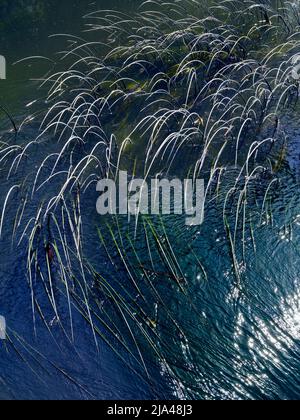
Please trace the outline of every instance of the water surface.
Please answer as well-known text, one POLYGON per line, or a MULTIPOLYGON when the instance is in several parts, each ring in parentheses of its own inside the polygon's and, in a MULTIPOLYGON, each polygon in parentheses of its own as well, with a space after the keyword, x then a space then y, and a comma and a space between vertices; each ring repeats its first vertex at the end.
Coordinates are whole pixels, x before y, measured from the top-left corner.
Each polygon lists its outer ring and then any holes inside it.
MULTIPOLYGON (((7 318, 9 341, 0 343, 0 399, 99 399, 187 398, 212 399, 300 399, 300 276, 299 267, 300 207, 298 177, 299 165, 299 143, 300 135, 297 116, 292 115, 285 121, 289 129, 290 143, 286 171, 282 179, 282 190, 284 194, 274 202, 274 222, 269 224, 263 219, 255 231, 255 244, 250 234, 246 238, 247 255, 243 277, 243 294, 237 297, 235 278, 222 219, 218 218, 218 210, 212 206, 208 209, 202 232, 186 232, 181 219, 166 221, 172 240, 182 259, 188 277, 192 301, 201 315, 195 318, 191 305, 182 305, 181 295, 174 295, 172 288, 162 288, 165 297, 188 331, 186 341, 181 337, 171 337, 169 341, 169 357, 181 361, 178 370, 183 382, 169 382, 163 369, 148 360, 153 382, 144 379, 144 373, 132 358, 124 351, 122 361, 104 341, 98 350, 94 344, 92 335, 81 316, 74 310, 74 345, 56 322, 44 299, 44 291, 41 284, 34 284, 40 301, 45 319, 33 319, 30 290, 26 273, 26 249, 12 247, 11 228, 5 225, 0 266, 0 314, 7 318), (207 269, 207 281, 199 281, 200 270, 191 259, 186 245, 193 237, 193 248, 207 269)), ((48 37, 53 33, 80 33, 83 27, 82 16, 91 10, 112 8, 132 12, 141 2, 128 0, 87 2, 62 0, 50 2, 53 6, 38 21, 28 20, 19 29, 10 23, 2 38, 2 53, 8 60, 8 80, 0 82, 0 102, 18 123, 29 112, 25 105, 42 95, 35 83, 27 80, 40 75, 44 68, 43 59, 37 59, 35 65, 27 62, 13 66, 13 63, 27 56, 50 56, 61 48, 60 41, 48 37)), ((94 228, 99 222, 93 206, 95 196, 91 195, 86 200, 85 225, 89 230, 86 236, 90 257, 96 266, 104 272, 111 270, 104 251, 98 251, 94 228)), ((23 173, 18 182, 36 170, 36 163, 49 147, 50 152, 53 145, 49 139, 34 156, 29 156, 23 173)), ((69 338, 68 309, 62 297, 59 303, 69 338)), ((19 135, 31 139, 36 135, 36 128, 32 127, 19 135)), ((3 113, 0 120, 2 130, 12 127, 10 122, 3 113)), ((6 194, 9 183, 4 175, 1 181, 1 195, 6 194)), ((35 214, 36 202, 26 210, 28 219, 35 214)), ((146 256, 145 243, 138 243, 146 256)), ((120 280, 125 280, 125 273, 119 272, 120 280)), ((15 208, 9 208, 12 220, 15 208)), ((100 301, 103 307, 108 303, 100 301)))

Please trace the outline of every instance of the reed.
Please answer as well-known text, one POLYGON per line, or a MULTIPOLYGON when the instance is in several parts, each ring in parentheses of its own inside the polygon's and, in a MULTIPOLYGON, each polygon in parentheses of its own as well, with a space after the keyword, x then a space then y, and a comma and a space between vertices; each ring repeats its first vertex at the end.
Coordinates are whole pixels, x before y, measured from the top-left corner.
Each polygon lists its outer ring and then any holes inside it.
MULTIPOLYGON (((228 1, 199 3, 189 0, 168 4, 158 0, 145 2, 134 16, 114 11, 98 11, 86 16, 89 41, 80 36, 66 35, 66 49, 60 53, 58 61, 41 80, 41 89, 47 89, 47 108, 33 114, 39 125, 39 135, 34 139, 26 139, 23 144, 1 142, 0 163, 12 183, 3 204, 0 227, 0 235, 6 220, 7 206, 15 190, 21 190, 25 197, 16 212, 12 236, 18 244, 26 242, 28 282, 30 288, 33 318, 40 317, 50 332, 56 323, 70 342, 74 342, 73 311, 80 313, 89 327, 97 349, 100 338, 131 368, 123 353, 128 353, 141 370, 135 373, 152 382, 150 366, 157 365, 173 382, 184 383, 186 395, 193 397, 193 382, 198 373, 195 352, 200 348, 196 329, 207 323, 194 299, 193 290, 208 287, 212 272, 193 245, 198 233, 180 226, 177 243, 171 234, 172 222, 142 218, 135 225, 134 232, 126 230, 126 223, 120 218, 104 226, 91 226, 99 235, 98 249, 107 256, 108 267, 102 272, 89 260, 85 238, 83 197, 89 195, 99 179, 117 176, 120 169, 148 178, 158 173, 181 175, 192 173, 194 178, 206 179, 206 207, 216 207, 218 220, 222 221, 232 270, 239 294, 243 292, 243 266, 246 260, 248 237, 256 251, 256 217, 250 210, 250 202, 256 202, 259 209, 259 227, 265 219, 282 164, 287 138, 281 121, 285 113, 293 111, 298 102, 299 82, 291 77, 294 59, 299 51, 300 41, 298 29, 300 18, 298 6, 286 1, 228 1), (35 292, 37 279, 42 286, 52 314, 50 323, 35 292), (36 168, 21 185, 13 182, 23 171, 32 156, 39 160, 36 168), (58 295, 64 297, 67 307, 67 319, 61 315, 58 295), (181 307, 191 311, 195 326, 189 324, 181 307), (26 208, 36 202, 36 213, 29 218, 26 208), (256 194, 256 188, 263 189, 263 194, 256 194), (189 272, 185 260, 193 270, 189 272)), ((32 121, 30 117, 21 127, 21 131, 32 121)), ((15 131, 20 132, 11 119, 15 131)))

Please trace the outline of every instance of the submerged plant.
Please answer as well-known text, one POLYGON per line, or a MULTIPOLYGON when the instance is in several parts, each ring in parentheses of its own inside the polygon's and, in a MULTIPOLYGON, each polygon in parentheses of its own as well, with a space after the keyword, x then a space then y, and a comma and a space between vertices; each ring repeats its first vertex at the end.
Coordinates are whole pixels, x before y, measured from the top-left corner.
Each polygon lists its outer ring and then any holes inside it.
POLYGON ((6 223, 7 209, 15 195, 22 198, 17 208, 13 229, 13 241, 17 244, 26 243, 28 279, 34 323, 38 316, 52 335, 52 325, 59 325, 69 341, 74 342, 73 312, 78 312, 89 326, 96 348, 100 337, 132 369, 125 352, 140 368, 136 373, 156 387, 150 371, 156 365, 172 380, 178 396, 196 397, 199 393, 201 373, 197 365, 198 353, 209 351, 209 342, 200 343, 197 331, 210 325, 197 300, 215 274, 194 244, 199 236, 199 231, 179 225, 174 236, 173 221, 142 218, 127 232, 125 219, 91 221, 94 199, 93 189, 100 178, 117 177, 119 170, 129 170, 133 177, 140 175, 148 178, 157 174, 200 177, 206 180, 205 204, 221 222, 231 272, 234 277, 234 297, 239 300, 246 295, 243 278, 248 249, 256 251, 255 229, 272 218, 270 201, 278 190, 288 138, 281 120, 287 112, 297 110, 299 83, 291 75, 300 44, 298 6, 286 1, 230 1, 201 3, 186 0, 169 5, 161 1, 147 1, 133 17, 116 11, 99 11, 86 16, 93 41, 86 41, 81 37, 66 35, 67 45, 58 62, 42 80, 42 87, 48 89, 46 105, 25 120, 17 134, 17 142, 2 142, 0 152, 1 169, 7 174, 9 186, 2 210, 0 235, 6 223), (107 267, 101 267, 90 252, 85 230, 93 231, 94 251, 107 255, 107 267), (41 129, 37 138, 22 139, 22 130, 35 119, 41 129), (48 302, 46 314, 40 301, 41 289, 48 302), (182 308, 188 309, 195 324, 191 326, 182 308), (29 164, 35 169, 24 178, 23 174, 29 164), (257 212, 248 211, 254 202, 257 212), (37 214, 29 213, 34 206, 37 214))

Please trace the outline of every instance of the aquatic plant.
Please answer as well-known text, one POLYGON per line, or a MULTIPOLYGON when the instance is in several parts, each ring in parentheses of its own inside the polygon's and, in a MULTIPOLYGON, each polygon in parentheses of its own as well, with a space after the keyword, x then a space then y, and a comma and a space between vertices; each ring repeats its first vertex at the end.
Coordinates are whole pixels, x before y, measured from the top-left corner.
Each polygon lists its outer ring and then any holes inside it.
POLYGON ((280 183, 278 173, 284 169, 284 155, 288 139, 281 121, 287 109, 293 113, 298 101, 299 82, 290 76, 299 50, 299 11, 296 5, 285 1, 230 1, 201 3, 185 0, 169 5, 161 1, 146 1, 135 16, 113 11, 98 11, 86 16, 91 42, 77 36, 66 35, 67 44, 58 61, 41 81, 41 87, 48 90, 46 102, 24 121, 17 133, 17 141, 1 143, 0 161, 8 179, 8 193, 4 201, 0 226, 1 235, 6 224, 6 211, 16 193, 22 199, 17 205, 12 238, 17 244, 26 243, 28 280, 30 289, 33 318, 40 317, 51 334, 52 325, 58 324, 71 343, 74 339, 73 312, 78 311, 88 324, 96 346, 100 337, 132 368, 123 354, 124 349, 142 370, 136 373, 151 383, 151 368, 156 365, 173 381, 177 394, 192 397, 197 395, 198 356, 209 344, 197 342, 196 330, 208 322, 194 300, 209 283, 212 269, 205 266, 205 259, 193 245, 200 232, 179 225, 174 236, 174 221, 143 219, 128 232, 124 219, 109 220, 105 226, 89 225, 94 204, 93 187, 100 178, 117 175, 120 169, 126 169, 136 176, 150 177, 159 172, 170 175, 201 177, 206 180, 206 202, 222 225, 235 285, 234 295, 238 300, 244 296, 243 271, 246 266, 248 243, 256 250, 255 228, 271 218, 269 202, 280 183), (96 251, 107 254, 108 267, 99 267, 86 242, 85 229, 95 229, 93 239, 96 251), (35 119, 41 128, 37 138, 22 139, 22 132, 35 119), (192 312, 195 325, 189 325, 179 307, 186 307, 192 312), (48 301, 47 310, 43 309, 39 297, 42 288, 48 301), (173 236, 187 244, 182 256, 173 236), (37 166, 35 171, 22 177, 29 162, 37 166), (257 204, 257 214, 248 213, 249 201, 257 204), (36 165, 37 150, 42 157, 36 165), (34 217, 28 210, 36 207, 34 217))

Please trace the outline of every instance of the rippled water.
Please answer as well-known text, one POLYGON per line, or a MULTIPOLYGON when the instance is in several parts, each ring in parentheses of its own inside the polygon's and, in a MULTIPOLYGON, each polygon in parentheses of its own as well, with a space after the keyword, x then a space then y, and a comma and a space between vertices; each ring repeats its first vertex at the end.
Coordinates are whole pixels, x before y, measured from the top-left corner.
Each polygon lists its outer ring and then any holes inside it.
MULTIPOLYGON (((91 332, 78 312, 73 312, 75 346, 65 337, 69 335, 68 310, 64 296, 59 299, 60 313, 64 315, 67 334, 54 322, 53 315, 43 300, 43 285, 36 285, 36 292, 41 301, 44 318, 36 320, 36 336, 32 316, 31 297, 25 272, 26 250, 13 248, 11 244, 11 228, 5 225, 0 267, 0 314, 7 318, 9 341, 0 343, 0 399, 94 398, 137 399, 149 398, 250 399, 299 399, 300 395, 300 240, 300 202, 298 178, 299 173, 300 135, 297 118, 290 115, 285 122, 290 128, 289 150, 286 159, 287 167, 281 178, 281 193, 272 205, 272 213, 260 219, 254 215, 254 234, 246 234, 244 266, 239 267, 242 274, 242 294, 238 292, 223 221, 218 208, 212 205, 207 208, 204 226, 198 231, 186 231, 180 218, 166 220, 166 226, 189 280, 190 304, 171 288, 161 285, 161 292, 187 332, 185 337, 175 337, 168 331, 160 331, 160 314, 157 315, 158 333, 164 333, 170 340, 168 344, 169 358, 178 361, 178 371, 181 381, 170 383, 162 366, 155 365, 149 356, 149 370, 154 382, 144 380, 144 374, 133 358, 124 352, 122 361, 104 342, 97 352, 91 332), (187 247, 188 241, 205 267, 207 275, 205 282, 187 247)), ((54 46, 45 40, 48 33, 65 30, 79 32, 79 16, 85 12, 80 1, 74 11, 74 16, 68 28, 63 27, 64 21, 56 20, 57 12, 47 22, 56 22, 55 28, 49 25, 39 28, 38 36, 28 33, 35 43, 28 41, 20 48, 21 38, 17 36, 7 41, 6 54, 11 62, 45 49, 44 55, 54 46)), ((32 85, 25 84, 22 70, 12 70, 11 79, 1 85, 1 101, 5 100, 14 116, 24 115, 22 104, 37 94, 32 85)), ((94 210, 95 195, 86 197, 86 210, 84 216, 89 255, 98 269, 104 272, 112 270, 103 248, 99 248, 94 227, 100 223, 94 210)), ((28 158, 24 176, 34 171, 37 155, 28 158)), ((2 176, 1 191, 7 191, 7 179, 2 176)), ((68 14, 69 2, 65 1, 60 12, 68 14)), ((112 7, 112 2, 98 1, 100 7, 112 7)), ((21 134, 30 138, 35 134, 34 129, 21 134)), ((32 208, 27 209, 29 219, 37 203, 32 202, 32 208)), ((125 0, 114 3, 117 7, 125 7, 125 0)), ((133 8, 139 1, 127 1, 133 8)), ((145 243, 138 243, 146 255, 145 243)), ((125 273, 119 272, 120 280, 125 279, 125 273)), ((104 301, 100 303, 104 309, 109 303, 104 301)), ((3 126, 8 124, 2 119, 3 126)), ((46 153, 37 149, 37 153, 46 153)))

